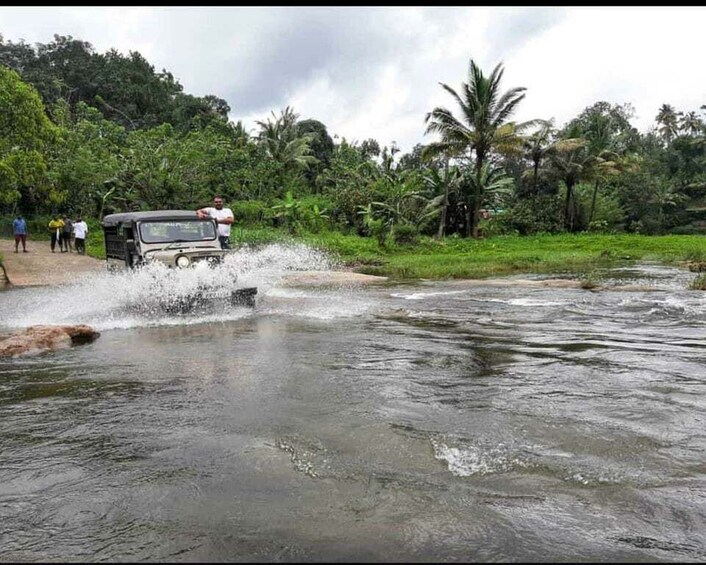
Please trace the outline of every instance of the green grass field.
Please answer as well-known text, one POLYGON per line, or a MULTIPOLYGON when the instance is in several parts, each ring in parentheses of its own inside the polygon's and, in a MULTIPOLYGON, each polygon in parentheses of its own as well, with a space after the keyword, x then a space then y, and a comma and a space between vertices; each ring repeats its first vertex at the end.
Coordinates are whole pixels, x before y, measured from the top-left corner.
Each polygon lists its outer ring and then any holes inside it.
MULTIPOLYGON (((695 235, 648 236, 633 234, 572 234, 525 236, 502 236, 478 240, 450 237, 441 242, 431 238, 422 238, 415 245, 399 245, 389 248, 380 248, 375 239, 343 235, 339 233, 302 235, 298 240, 329 252, 342 262, 355 267, 358 272, 388 276, 395 279, 419 279, 481 278, 519 273, 583 273, 596 267, 638 260, 647 260, 672 264, 682 262, 706 260, 706 237, 695 235)), ((270 232, 251 232, 243 229, 233 231, 234 240, 253 243, 278 240, 279 234, 270 232)))
MULTIPOLYGON (((655 261, 669 264, 706 261, 706 237, 698 235, 649 236, 634 234, 572 234, 521 236, 501 236, 478 240, 450 237, 441 242, 424 236, 416 244, 381 247, 375 239, 330 232, 293 237, 280 230, 233 227, 231 237, 233 245, 246 244, 259 245, 276 242, 301 242, 328 252, 336 259, 362 273, 386 276, 399 280, 421 279, 481 278, 523 273, 582 274, 596 267, 639 260, 655 261)), ((99 229, 89 231, 87 251, 92 257, 105 258, 102 234, 99 229)))

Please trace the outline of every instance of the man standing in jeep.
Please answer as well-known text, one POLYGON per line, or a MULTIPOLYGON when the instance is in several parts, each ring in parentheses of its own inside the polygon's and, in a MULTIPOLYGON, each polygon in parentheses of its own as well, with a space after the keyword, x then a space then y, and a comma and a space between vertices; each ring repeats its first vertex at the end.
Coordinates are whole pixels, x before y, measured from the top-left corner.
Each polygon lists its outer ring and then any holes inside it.
POLYGON ((222 249, 230 249, 230 242, 229 238, 232 225, 234 221, 234 216, 231 208, 224 208, 222 195, 214 197, 214 207, 201 208, 196 211, 197 215, 200 219, 211 218, 215 219, 218 227, 218 237, 222 249))

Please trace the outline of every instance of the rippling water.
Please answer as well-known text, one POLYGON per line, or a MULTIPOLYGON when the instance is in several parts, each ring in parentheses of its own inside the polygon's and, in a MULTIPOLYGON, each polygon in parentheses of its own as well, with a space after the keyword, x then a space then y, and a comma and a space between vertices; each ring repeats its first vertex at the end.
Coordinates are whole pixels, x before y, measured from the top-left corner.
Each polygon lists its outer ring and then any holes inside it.
POLYGON ((241 254, 216 274, 192 273, 218 288, 234 278, 260 289, 255 309, 236 308, 172 317, 131 308, 157 291, 182 292, 191 281, 170 281, 166 272, 99 277, 61 288, 16 290, 0 293, 0 331, 42 323, 91 323, 103 333, 94 343, 42 356, 0 360, 0 561, 148 561, 706 561, 706 293, 685 290, 692 273, 651 264, 606 273, 617 282, 652 284, 649 292, 594 292, 578 289, 468 286, 456 281, 355 289, 290 289, 278 283, 289 270, 330 268, 326 258, 304 248, 273 247, 241 254))

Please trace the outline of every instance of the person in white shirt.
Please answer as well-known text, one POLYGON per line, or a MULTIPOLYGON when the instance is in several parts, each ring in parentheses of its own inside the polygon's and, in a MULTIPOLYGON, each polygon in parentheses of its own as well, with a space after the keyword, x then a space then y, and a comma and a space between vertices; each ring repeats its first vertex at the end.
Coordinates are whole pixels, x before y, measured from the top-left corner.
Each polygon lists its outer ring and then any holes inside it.
POLYGON ((84 222, 80 216, 73 225, 74 232, 75 246, 77 253, 85 254, 85 239, 88 231, 88 227, 85 221, 84 222))
POLYGON ((211 218, 215 219, 218 227, 218 237, 222 249, 230 249, 230 241, 229 237, 234 218, 233 211, 229 208, 224 208, 222 195, 214 197, 214 207, 201 208, 196 211, 197 215, 200 219, 211 218))

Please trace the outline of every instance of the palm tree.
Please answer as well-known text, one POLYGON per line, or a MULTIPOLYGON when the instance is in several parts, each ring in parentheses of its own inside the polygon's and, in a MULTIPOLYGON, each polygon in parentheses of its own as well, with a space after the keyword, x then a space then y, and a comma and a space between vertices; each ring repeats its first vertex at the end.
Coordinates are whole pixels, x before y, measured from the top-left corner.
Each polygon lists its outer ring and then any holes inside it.
POLYGON ((578 214, 578 208, 574 189, 576 184, 590 177, 597 163, 598 158, 589 151, 589 143, 587 139, 579 137, 578 127, 572 126, 565 133, 566 137, 555 142, 553 149, 549 156, 549 161, 554 174, 564 182, 567 190, 565 199, 564 220, 566 231, 574 231, 578 214))
MULTIPOLYGON (((491 207, 496 210, 506 205, 513 193, 514 185, 514 179, 507 174, 503 168, 487 160, 483 165, 480 176, 481 188, 482 192, 486 195, 491 207)), ((468 180, 471 184, 479 181, 477 176, 470 176, 468 180)))
POLYGON ((704 132, 704 124, 698 116, 695 111, 691 111, 682 117, 680 125, 681 126, 681 130, 690 135, 694 136, 704 132))
POLYGON ((473 162, 475 174, 477 180, 474 184, 474 193, 468 195, 466 215, 467 236, 478 237, 478 225, 483 196, 481 178, 483 165, 494 150, 501 152, 505 150, 516 149, 520 142, 519 132, 536 122, 517 124, 508 120, 524 96, 524 87, 513 88, 504 93, 499 90, 503 72, 502 64, 498 64, 487 78, 471 58, 468 73, 468 83, 462 83, 460 94, 444 83, 439 83, 457 102, 461 111, 461 118, 455 117, 451 111, 439 106, 427 114, 425 120, 427 124, 426 133, 439 133, 442 140, 427 145, 424 152, 425 156, 446 152, 454 153, 473 162))
POLYGON ((266 122, 262 121, 256 121, 261 130, 258 136, 259 141, 265 146, 270 156, 287 168, 301 168, 306 169, 311 164, 317 163, 318 159, 311 155, 310 145, 316 134, 310 133, 299 135, 295 126, 298 117, 288 105, 278 118, 272 111, 273 119, 268 118, 266 122))
POLYGON ((443 240, 445 233, 450 194, 458 189, 459 171, 457 166, 449 166, 448 158, 443 169, 437 168, 430 168, 423 176, 423 180, 430 196, 429 206, 435 210, 440 210, 439 224, 436 237, 443 240))
POLYGON ((679 117, 682 113, 677 113, 671 105, 667 104, 663 104, 660 108, 656 118, 657 123, 660 124, 659 131, 662 136, 668 145, 672 140, 677 135, 679 130, 678 123, 679 117))
POLYGON ((537 193, 538 180, 541 163, 553 149, 552 139, 555 133, 553 122, 553 118, 549 120, 537 120, 541 127, 532 134, 523 139, 523 146, 525 153, 525 157, 533 163, 531 171, 534 195, 538 194, 537 193))
POLYGON ((673 208, 684 202, 687 198, 674 187, 666 183, 659 183, 654 192, 650 197, 648 201, 656 211, 657 224, 660 230, 664 229, 665 225, 666 211, 669 208, 673 208))

